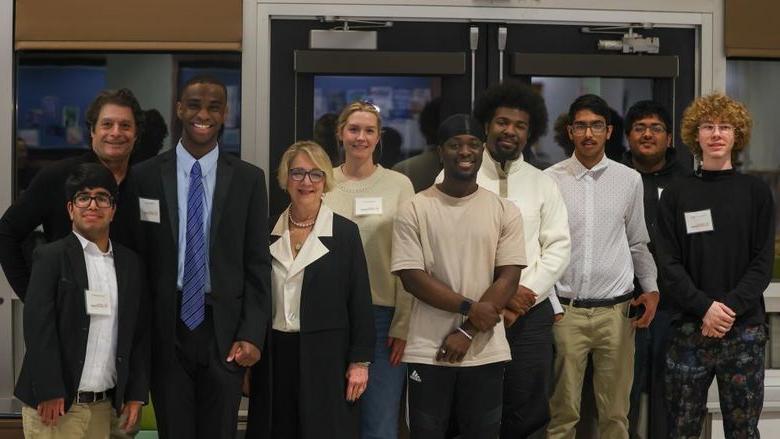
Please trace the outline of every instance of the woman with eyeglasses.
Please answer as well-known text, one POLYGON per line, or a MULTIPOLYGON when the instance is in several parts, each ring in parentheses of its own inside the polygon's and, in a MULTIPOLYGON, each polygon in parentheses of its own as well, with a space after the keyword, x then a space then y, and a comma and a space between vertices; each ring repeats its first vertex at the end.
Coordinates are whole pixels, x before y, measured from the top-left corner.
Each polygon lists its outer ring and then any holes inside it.
POLYGON ((327 153, 315 142, 303 141, 291 145, 282 157, 278 173, 278 183, 290 196, 291 204, 282 214, 271 232, 270 253, 272 257, 272 330, 261 360, 252 371, 247 438, 338 439, 358 437, 358 402, 366 390, 375 337, 369 282, 364 253, 357 226, 322 203, 323 194, 334 186, 333 171, 327 153))
POLYGON ((399 279, 392 275, 390 269, 393 220, 400 205, 414 195, 414 189, 409 179, 404 175, 381 166, 374 157, 383 131, 378 107, 366 102, 355 102, 343 109, 337 121, 336 138, 343 149, 344 163, 334 170, 335 189, 325 195, 325 203, 337 213, 357 223, 365 251, 371 287, 374 320, 377 332, 374 361, 372 365, 368 388, 361 402, 361 437, 375 439, 398 438, 398 416, 402 391, 405 381, 405 367, 401 362, 405 347, 411 304, 411 295, 404 290, 399 279))
POLYGON ((691 149, 700 165, 695 175, 679 179, 662 192, 658 220, 658 250, 663 284, 661 290, 671 301, 679 316, 673 326, 666 356, 665 384, 671 422, 669 437, 699 437, 706 411, 707 393, 713 378, 717 379, 726 437, 759 438, 757 426, 763 404, 765 347, 767 334, 763 293, 772 277, 775 232, 774 205, 770 188, 759 178, 737 172, 734 167, 734 158, 749 142, 752 123, 750 115, 744 105, 722 94, 715 94, 697 99, 684 111, 681 138, 691 149))

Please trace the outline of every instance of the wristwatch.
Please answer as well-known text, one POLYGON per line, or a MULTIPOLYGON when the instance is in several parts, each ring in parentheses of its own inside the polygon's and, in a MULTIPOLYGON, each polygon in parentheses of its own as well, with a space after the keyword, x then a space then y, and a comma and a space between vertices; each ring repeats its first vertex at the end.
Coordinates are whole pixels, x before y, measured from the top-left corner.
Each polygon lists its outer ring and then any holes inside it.
POLYGON ((358 366, 366 367, 366 368, 370 367, 371 363, 370 361, 367 361, 363 362, 357 362, 354 364, 360 365, 358 366))
POLYGON ((471 300, 465 299, 461 302, 461 303, 459 307, 459 313, 465 316, 468 316, 471 306, 473 302, 471 300))

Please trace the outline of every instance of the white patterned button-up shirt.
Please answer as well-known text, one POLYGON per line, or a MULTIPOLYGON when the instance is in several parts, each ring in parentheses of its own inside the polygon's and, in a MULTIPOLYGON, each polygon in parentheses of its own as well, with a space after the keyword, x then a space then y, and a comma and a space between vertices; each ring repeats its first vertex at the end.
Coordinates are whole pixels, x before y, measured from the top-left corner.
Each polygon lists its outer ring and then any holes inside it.
POLYGON ((634 289, 633 280, 636 275, 644 292, 658 291, 656 266, 647 246, 649 239, 644 219, 643 190, 640 173, 605 157, 589 170, 573 156, 544 171, 557 182, 567 207, 572 247, 569 266, 555 286, 560 297, 583 299, 606 299, 626 294, 634 289))

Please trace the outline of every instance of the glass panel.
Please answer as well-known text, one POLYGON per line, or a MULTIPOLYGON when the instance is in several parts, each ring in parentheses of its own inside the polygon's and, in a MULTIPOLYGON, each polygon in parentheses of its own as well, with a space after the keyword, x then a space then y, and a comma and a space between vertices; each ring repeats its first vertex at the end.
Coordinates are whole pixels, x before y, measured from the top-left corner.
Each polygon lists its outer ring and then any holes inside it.
POLYGON ((78 62, 68 65, 38 63, 31 65, 20 65, 17 72, 16 156, 16 187, 19 192, 27 187, 35 173, 42 167, 55 160, 81 153, 89 147, 89 136, 84 122, 87 107, 96 94, 106 87, 106 65, 97 65, 78 62))
POLYGON ((24 189, 38 170, 54 161, 81 153, 89 147, 89 135, 85 122, 86 108, 102 89, 130 88, 145 111, 157 110, 156 130, 149 129, 139 141, 131 158, 131 163, 156 154, 161 149, 166 150, 179 141, 181 129, 176 118, 175 107, 179 85, 196 74, 208 74, 224 81, 227 87, 229 112, 225 122, 222 144, 225 151, 238 155, 240 151, 240 117, 241 113, 240 90, 240 55, 235 53, 185 54, 164 53, 36 52, 20 52, 16 72, 16 104, 15 196, 24 189))
MULTIPOLYGON (((537 161, 549 164, 556 163, 571 155, 571 149, 565 149, 556 140, 555 123, 559 115, 567 113, 570 105, 576 98, 584 94, 591 93, 601 96, 617 114, 617 119, 613 113, 613 134, 607 145, 607 155, 614 160, 620 161, 622 153, 626 150, 622 125, 622 116, 633 103, 645 99, 652 99, 652 79, 557 77, 532 77, 532 83, 545 99, 550 121, 548 132, 545 136, 541 137, 537 145, 532 146, 537 156, 537 161)), ((562 140, 567 141, 568 137, 563 133, 562 140)))
MULTIPOLYGON (((753 118, 753 127, 750 145, 741 155, 742 168, 744 172, 759 176, 768 183, 777 201, 780 194, 780 150, 777 146, 776 136, 777 118, 777 104, 780 100, 780 88, 776 87, 777 80, 780 76, 780 61, 763 61, 729 60, 727 64, 727 93, 747 106, 753 118)), ((780 246, 775 245, 775 262, 773 276, 776 279, 780 278, 780 259, 777 254, 780 246)), ((780 225, 780 203, 776 202, 776 220, 780 225)), ((776 243, 780 237, 780 227, 777 227, 776 243)))
POLYGON ((335 154, 336 148, 334 134, 326 135, 335 132, 335 121, 343 107, 349 103, 360 100, 365 100, 373 103, 380 109, 383 125, 382 143, 380 163, 387 168, 404 159, 415 155, 425 150, 426 140, 419 127, 419 115, 427 103, 440 95, 441 79, 436 77, 332 76, 314 76, 314 107, 315 137, 330 152, 335 154))

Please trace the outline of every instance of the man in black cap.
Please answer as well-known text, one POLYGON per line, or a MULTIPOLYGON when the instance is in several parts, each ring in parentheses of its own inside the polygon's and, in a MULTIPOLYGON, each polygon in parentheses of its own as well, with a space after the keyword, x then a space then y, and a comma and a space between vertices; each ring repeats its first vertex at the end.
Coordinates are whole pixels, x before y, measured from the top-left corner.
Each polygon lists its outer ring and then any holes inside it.
POLYGON ((410 430, 412 438, 444 438, 450 418, 454 417, 463 438, 496 438, 500 432, 504 363, 510 359, 510 351, 502 323, 501 312, 515 291, 526 260, 523 242, 523 228, 521 213, 512 203, 478 186, 475 179, 482 161, 484 132, 481 124, 468 115, 453 115, 440 124, 438 152, 444 169, 444 180, 415 195, 398 213, 394 226, 391 270, 400 277, 405 287, 415 298, 403 361, 408 363, 408 386, 410 430))

